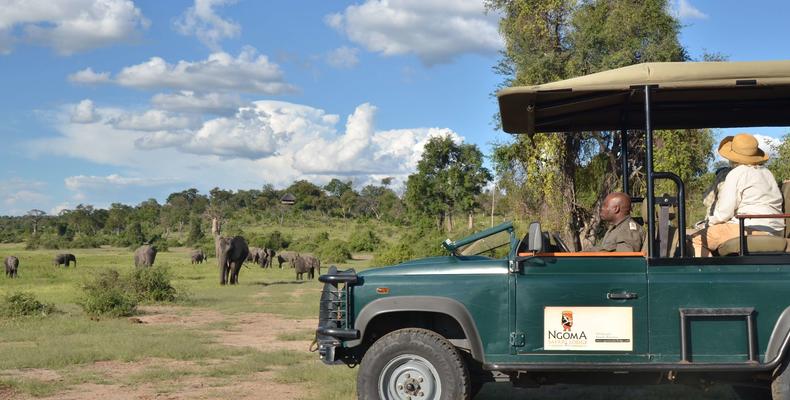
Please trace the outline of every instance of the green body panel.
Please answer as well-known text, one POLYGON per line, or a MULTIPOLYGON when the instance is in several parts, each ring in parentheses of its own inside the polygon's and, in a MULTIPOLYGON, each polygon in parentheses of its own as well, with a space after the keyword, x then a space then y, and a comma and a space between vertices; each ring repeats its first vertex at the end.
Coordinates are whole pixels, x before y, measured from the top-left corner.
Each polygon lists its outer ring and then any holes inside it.
POLYGON ((519 356, 509 357, 508 361, 529 362, 571 362, 583 360, 594 362, 644 362, 648 353, 648 339, 646 260, 642 257, 535 257, 524 261, 516 279, 516 326, 518 331, 526 333, 526 346, 516 349, 519 356), (544 307, 633 307, 633 352, 613 351, 597 352, 585 351, 544 351, 545 330, 551 327, 544 327, 544 307), (632 300, 611 300, 606 297, 609 292, 634 292, 639 296, 632 300))
MULTIPOLYGON (((770 336, 779 316, 790 303, 790 265, 708 265, 704 266, 651 266, 648 270, 650 313, 650 348, 655 362, 678 362, 680 358, 680 341, 679 308, 708 308, 753 307, 755 311, 757 346, 761 361, 766 363, 764 356, 770 336)), ((690 350, 692 362, 742 362, 747 360, 747 341, 746 324, 743 318, 721 318, 714 320, 693 320, 689 322, 690 350)))
POLYGON ((474 320, 486 354, 501 354, 509 352, 508 301, 508 273, 506 260, 493 260, 486 257, 435 257, 414 261, 396 266, 370 270, 359 273, 363 284, 353 288, 352 314, 356 320, 361 310, 372 301, 383 297, 402 296, 433 296, 450 298, 463 304, 474 320), (375 292, 378 287, 386 287, 390 289, 389 294, 382 295, 375 292))
MULTIPOLYGON (((669 265, 649 265, 644 257, 522 257, 519 262, 480 256, 447 256, 420 259, 394 266, 368 270, 360 273, 360 282, 352 287, 351 328, 367 304, 383 297, 406 296, 431 296, 452 299, 462 304, 470 315, 480 336, 485 362, 498 364, 515 363, 676 363, 681 361, 680 319, 679 308, 755 308, 756 343, 760 361, 767 362, 765 355, 769 340, 779 317, 790 304, 790 256, 787 265, 669 265), (587 307, 632 307, 633 351, 549 351, 544 349, 544 307, 587 307), (613 300, 606 297, 609 292, 628 292, 638 294, 635 299, 613 300), (388 287, 388 294, 378 294, 376 288, 388 287), (513 345, 510 341, 512 333, 520 343, 513 345)), ((689 318, 688 328, 690 361, 697 363, 742 363, 748 360, 746 320, 739 317, 689 318)), ((515 243, 510 258, 514 259, 515 243)))

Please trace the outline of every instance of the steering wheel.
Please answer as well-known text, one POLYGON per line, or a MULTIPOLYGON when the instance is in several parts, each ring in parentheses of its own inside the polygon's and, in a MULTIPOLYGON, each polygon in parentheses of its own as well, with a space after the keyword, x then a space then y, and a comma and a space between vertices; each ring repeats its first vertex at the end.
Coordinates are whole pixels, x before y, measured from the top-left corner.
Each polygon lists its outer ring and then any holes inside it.
POLYGON ((563 252, 572 252, 563 240, 558 232, 552 232, 551 235, 554 240, 563 252))

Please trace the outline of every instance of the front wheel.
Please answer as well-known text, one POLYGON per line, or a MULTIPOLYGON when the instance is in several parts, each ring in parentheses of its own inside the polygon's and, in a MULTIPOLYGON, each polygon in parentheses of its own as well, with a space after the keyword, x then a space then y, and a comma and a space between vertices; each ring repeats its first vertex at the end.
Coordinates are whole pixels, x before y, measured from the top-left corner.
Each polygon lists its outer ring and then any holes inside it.
POLYGON ((357 381, 358 399, 363 400, 468 400, 470 396, 470 386, 469 375, 460 352, 445 338, 427 329, 408 328, 391 332, 377 341, 368 349, 361 363, 357 381))

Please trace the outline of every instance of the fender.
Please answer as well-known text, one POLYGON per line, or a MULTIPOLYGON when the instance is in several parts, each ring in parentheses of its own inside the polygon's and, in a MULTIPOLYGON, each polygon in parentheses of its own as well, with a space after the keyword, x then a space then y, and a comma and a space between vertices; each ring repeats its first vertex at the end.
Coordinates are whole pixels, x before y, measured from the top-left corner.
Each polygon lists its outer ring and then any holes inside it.
POLYGON ((787 307, 779 316, 770 337, 764 356, 764 363, 769 364, 775 361, 781 361, 785 354, 784 348, 786 343, 790 337, 790 307, 787 307))
MULTIPOLYGON (((464 305, 456 300, 444 297, 426 296, 398 296, 378 299, 366 305, 360 312, 355 321, 355 327, 360 333, 359 337, 363 338, 367 324, 376 317, 387 313, 412 311, 421 312, 433 312, 448 315, 457 321, 461 327, 470 345, 471 352, 474 359, 484 363, 484 356, 482 344, 477 328, 472 317, 464 305)), ((362 339, 345 342, 349 348, 359 345, 362 339)))

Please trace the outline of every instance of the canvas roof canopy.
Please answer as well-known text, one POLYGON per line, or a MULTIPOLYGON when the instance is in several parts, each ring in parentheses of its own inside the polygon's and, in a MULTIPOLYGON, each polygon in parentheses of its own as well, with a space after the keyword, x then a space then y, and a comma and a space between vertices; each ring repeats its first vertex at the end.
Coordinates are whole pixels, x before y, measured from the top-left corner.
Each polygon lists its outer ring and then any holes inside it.
POLYGON ((512 133, 594 131, 627 129, 645 129, 645 105, 644 86, 651 85, 651 123, 654 129, 749 127, 754 126, 790 126, 790 61, 765 61, 761 62, 680 62, 644 63, 570 79, 540 85, 507 88, 498 93, 503 130, 512 133))

